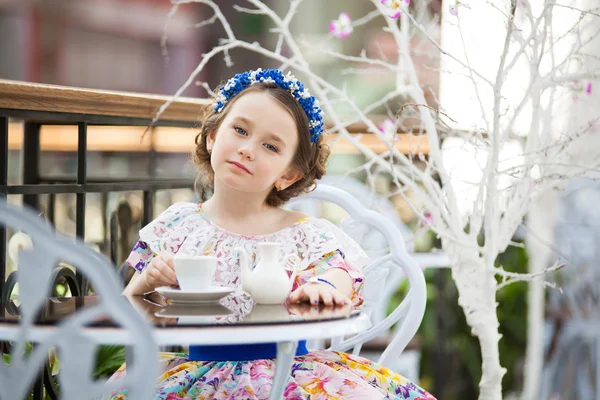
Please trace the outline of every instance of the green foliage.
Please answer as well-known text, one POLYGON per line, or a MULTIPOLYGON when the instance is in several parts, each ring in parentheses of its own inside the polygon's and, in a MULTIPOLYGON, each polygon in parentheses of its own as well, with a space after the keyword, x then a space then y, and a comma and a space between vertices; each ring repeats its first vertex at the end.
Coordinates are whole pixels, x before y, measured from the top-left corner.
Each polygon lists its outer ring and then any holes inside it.
POLYGON ((65 296, 67 292, 67 286, 62 284, 57 284, 55 287, 56 292, 58 296, 65 296))
POLYGON ((246 14, 241 17, 242 21, 242 25, 244 32, 244 34, 249 35, 254 35, 259 34, 265 32, 266 28, 267 19, 262 15, 246 14))
MULTIPOLYGON (((501 364, 509 370, 503 381, 503 388, 505 393, 519 389, 521 385, 521 366, 524 358, 527 338, 527 292, 528 284, 524 282, 518 282, 507 286, 497 292, 497 300, 499 304, 497 313, 500 324, 502 337, 499 344, 500 358, 501 364)), ((517 247, 511 247, 498 257, 495 264, 503 266, 505 270, 515 272, 527 272, 528 266, 528 257, 525 249, 517 247)))
POLYGON ((104 377, 108 378, 125 362, 126 356, 126 351, 124 346, 112 345, 104 345, 99 347, 96 358, 96 364, 93 375, 96 378, 104 377))
MULTIPOLYGON (((93 374, 93 378, 108 379, 125 361, 126 355, 125 346, 109 345, 99 346, 96 358, 96 363, 93 374)), ((49 355, 51 374, 54 376, 60 372, 60 361, 56 355, 56 353, 52 351, 49 355)), ((4 363, 10 365, 11 361, 11 354, 3 354, 2 356, 4 363)), ((25 350, 26 350, 26 354, 30 354, 32 350, 31 343, 27 343, 25 350)), ((55 377, 55 384, 58 388, 58 383, 55 377)), ((45 398, 50 400, 50 398, 46 393, 45 398)), ((29 395, 29 399, 33 399, 33 395, 29 395)))

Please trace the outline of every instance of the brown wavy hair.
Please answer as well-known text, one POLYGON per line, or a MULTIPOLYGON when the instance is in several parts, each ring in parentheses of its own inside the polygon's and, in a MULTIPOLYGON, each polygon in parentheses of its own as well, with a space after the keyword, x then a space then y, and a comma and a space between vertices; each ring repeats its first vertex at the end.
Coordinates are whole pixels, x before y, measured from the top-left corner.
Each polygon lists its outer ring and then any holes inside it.
POLYGON ((210 161, 210 155, 207 150, 207 138, 210 132, 216 132, 219 128, 234 103, 246 93, 255 92, 262 92, 267 93, 280 103, 290 114, 295 121, 298 135, 298 146, 292 161, 292 167, 302 174, 302 178, 284 190, 277 191, 274 187, 266 198, 266 205, 277 207, 298 196, 303 193, 313 190, 317 180, 322 178, 326 171, 326 165, 330 152, 329 146, 323 143, 323 134, 318 139, 314 144, 310 140, 310 134, 308 118, 304 110, 290 92, 272 83, 259 82, 250 86, 229 100, 221 112, 208 115, 203 122, 201 130, 195 139, 196 146, 193 156, 193 160, 198 169, 194 186, 197 193, 201 199, 206 199, 214 189, 214 173, 210 161))

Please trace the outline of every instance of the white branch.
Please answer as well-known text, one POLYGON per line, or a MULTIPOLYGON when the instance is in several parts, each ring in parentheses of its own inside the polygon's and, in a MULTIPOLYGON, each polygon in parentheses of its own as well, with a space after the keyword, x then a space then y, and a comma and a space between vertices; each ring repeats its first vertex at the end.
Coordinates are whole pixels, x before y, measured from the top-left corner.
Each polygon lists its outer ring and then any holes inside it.
MULTIPOLYGON (((516 282, 525 281, 531 281, 536 277, 544 275, 548 273, 555 272, 563 268, 567 264, 560 263, 557 261, 553 266, 541 271, 533 273, 517 273, 506 271, 501 267, 494 268, 494 273, 502 278, 501 282, 496 286, 496 290, 499 290, 506 286, 516 282)), ((542 284, 547 287, 557 288, 556 284, 542 280, 542 284)), ((557 289, 562 292, 560 288, 557 289)))

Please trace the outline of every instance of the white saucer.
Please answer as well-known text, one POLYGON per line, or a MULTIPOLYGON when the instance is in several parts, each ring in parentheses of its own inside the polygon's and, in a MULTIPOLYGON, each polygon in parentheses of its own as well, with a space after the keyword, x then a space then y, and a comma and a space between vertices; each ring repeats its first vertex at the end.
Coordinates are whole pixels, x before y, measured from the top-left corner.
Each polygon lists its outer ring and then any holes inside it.
POLYGON ((212 286, 204 291, 183 291, 179 288, 165 287, 159 287, 154 290, 169 300, 173 303, 186 303, 190 304, 207 303, 213 303, 217 302, 222 298, 233 292, 234 288, 212 286))

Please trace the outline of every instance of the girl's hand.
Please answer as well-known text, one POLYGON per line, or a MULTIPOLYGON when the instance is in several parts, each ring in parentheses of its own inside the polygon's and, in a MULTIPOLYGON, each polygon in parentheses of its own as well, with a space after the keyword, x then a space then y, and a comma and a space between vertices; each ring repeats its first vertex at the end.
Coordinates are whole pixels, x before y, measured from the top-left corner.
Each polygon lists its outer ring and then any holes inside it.
POLYGON ((141 275, 141 277, 147 286, 153 290, 162 286, 178 286, 178 280, 177 282, 174 266, 174 260, 172 255, 168 253, 161 253, 154 257, 141 275))
POLYGON ((291 314, 300 316, 305 320, 312 320, 329 319, 349 316, 353 310, 353 306, 351 304, 347 304, 339 306, 312 305, 307 303, 294 303, 288 305, 288 309, 291 314))
POLYGON ((326 283, 305 283, 297 288, 297 289, 290 294, 289 299, 290 303, 309 302, 314 305, 319 304, 320 301, 327 306, 350 304, 350 299, 339 291, 326 283))

